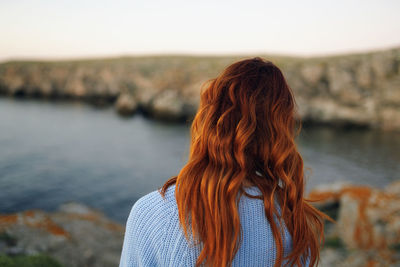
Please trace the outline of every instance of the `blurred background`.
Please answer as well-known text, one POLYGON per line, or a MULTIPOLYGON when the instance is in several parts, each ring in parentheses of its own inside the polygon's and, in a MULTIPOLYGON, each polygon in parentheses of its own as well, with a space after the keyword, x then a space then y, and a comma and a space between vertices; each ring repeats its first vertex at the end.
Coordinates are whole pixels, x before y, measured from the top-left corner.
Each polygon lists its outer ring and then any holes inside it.
POLYGON ((260 55, 280 67, 295 95, 303 127, 297 142, 305 167, 307 196, 328 199, 315 204, 337 220, 337 224, 327 224, 327 240, 322 253, 320 266, 400 266, 400 15, 400 1, 256 1, 92 1, 5 0, 0 2, 0 247, 0 266, 21 266, 27 262, 33 266, 118 266, 126 219, 132 206, 138 198, 161 187, 168 178, 179 173, 188 158, 191 120, 198 109, 200 86, 235 61, 260 55))

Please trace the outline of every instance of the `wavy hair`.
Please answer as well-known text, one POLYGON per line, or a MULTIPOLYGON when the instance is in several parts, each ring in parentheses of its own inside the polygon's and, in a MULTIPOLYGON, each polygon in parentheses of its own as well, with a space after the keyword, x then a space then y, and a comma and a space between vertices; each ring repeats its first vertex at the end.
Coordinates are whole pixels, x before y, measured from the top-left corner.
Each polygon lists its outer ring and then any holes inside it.
POLYGON ((218 77, 210 80, 202 86, 200 104, 191 126, 191 144, 188 162, 180 171, 178 175, 170 178, 159 190, 163 198, 167 189, 171 184, 176 184, 175 195, 179 212, 179 219, 185 235, 189 241, 189 230, 193 234, 193 238, 203 244, 196 266, 204 264, 208 266, 230 266, 242 240, 238 203, 243 194, 255 198, 244 191, 245 182, 256 185, 263 194, 259 198, 263 200, 265 214, 270 224, 277 250, 275 266, 282 266, 285 259, 287 264, 301 266, 308 257, 312 266, 319 261, 320 246, 323 241, 324 219, 330 218, 312 206, 304 197, 304 185, 303 161, 294 141, 301 128, 301 123, 295 123, 300 120, 295 117, 295 101, 294 96, 280 69, 271 62, 258 57, 239 61, 226 68, 218 77), (281 223, 276 223, 273 218, 283 219, 293 242, 292 251, 284 258, 281 223), (275 195, 279 202, 280 212, 274 202, 275 195))

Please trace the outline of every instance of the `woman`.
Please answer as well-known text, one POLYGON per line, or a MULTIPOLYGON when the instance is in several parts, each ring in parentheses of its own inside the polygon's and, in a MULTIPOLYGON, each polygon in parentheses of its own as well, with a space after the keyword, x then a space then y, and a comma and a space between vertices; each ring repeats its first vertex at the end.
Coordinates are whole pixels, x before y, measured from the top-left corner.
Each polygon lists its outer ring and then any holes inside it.
POLYGON ((209 81, 202 90, 200 105, 191 127, 191 148, 188 162, 176 176, 167 181, 159 191, 154 191, 139 199, 132 208, 127 222, 120 267, 145 266, 299 266, 313 266, 318 263, 320 246, 323 239, 324 220, 330 217, 311 206, 304 198, 303 161, 293 140, 300 131, 300 124, 296 127, 294 97, 280 69, 272 63, 257 57, 240 61, 231 65, 218 77, 209 81))

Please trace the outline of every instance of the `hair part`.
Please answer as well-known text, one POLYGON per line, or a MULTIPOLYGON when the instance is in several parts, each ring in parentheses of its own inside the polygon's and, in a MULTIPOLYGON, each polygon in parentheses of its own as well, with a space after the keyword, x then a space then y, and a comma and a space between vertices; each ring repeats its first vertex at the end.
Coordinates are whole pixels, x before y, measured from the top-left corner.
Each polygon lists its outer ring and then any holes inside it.
POLYGON ((295 100, 292 91, 279 68, 269 61, 257 57, 240 61, 228 66, 221 75, 205 83, 201 91, 200 105, 191 126, 191 144, 188 162, 180 171, 178 175, 171 178, 164 184, 160 191, 163 197, 169 185, 176 184, 175 195, 179 212, 179 219, 188 240, 190 234, 202 244, 202 249, 196 262, 196 266, 203 264, 210 266, 230 266, 241 243, 241 228, 238 210, 238 201, 243 194, 248 196, 242 187, 245 180, 257 186, 262 193, 265 214, 270 224, 277 249, 275 266, 282 266, 285 259, 287 264, 301 266, 309 257, 311 267, 318 262, 320 245, 323 241, 324 219, 331 219, 309 204, 304 197, 304 179, 303 160, 296 147, 294 140, 301 130, 301 123, 297 124, 295 118, 295 100), (283 224, 274 222, 275 216, 285 224, 293 242, 292 251, 284 258, 282 231, 283 224), (279 202, 281 212, 279 213, 274 201, 276 195, 279 202))

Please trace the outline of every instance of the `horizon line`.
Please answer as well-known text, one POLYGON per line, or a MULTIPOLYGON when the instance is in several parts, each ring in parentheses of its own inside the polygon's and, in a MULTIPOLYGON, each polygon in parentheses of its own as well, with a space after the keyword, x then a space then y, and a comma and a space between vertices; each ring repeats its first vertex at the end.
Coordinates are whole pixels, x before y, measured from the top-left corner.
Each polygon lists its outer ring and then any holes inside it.
POLYGON ((366 54, 391 50, 400 49, 400 44, 392 45, 382 47, 366 49, 360 49, 350 50, 343 52, 328 52, 312 54, 291 53, 277 52, 269 52, 263 51, 255 52, 209 52, 205 53, 201 52, 164 52, 124 53, 124 52, 112 54, 108 54, 90 55, 86 56, 82 55, 72 56, 39 57, 33 56, 23 56, 11 57, 3 59, 0 59, 0 64, 12 62, 19 62, 23 61, 28 62, 44 62, 67 61, 105 60, 119 58, 133 58, 156 57, 229 57, 252 56, 262 55, 266 56, 294 58, 304 59, 319 58, 352 55, 357 55, 366 54))

